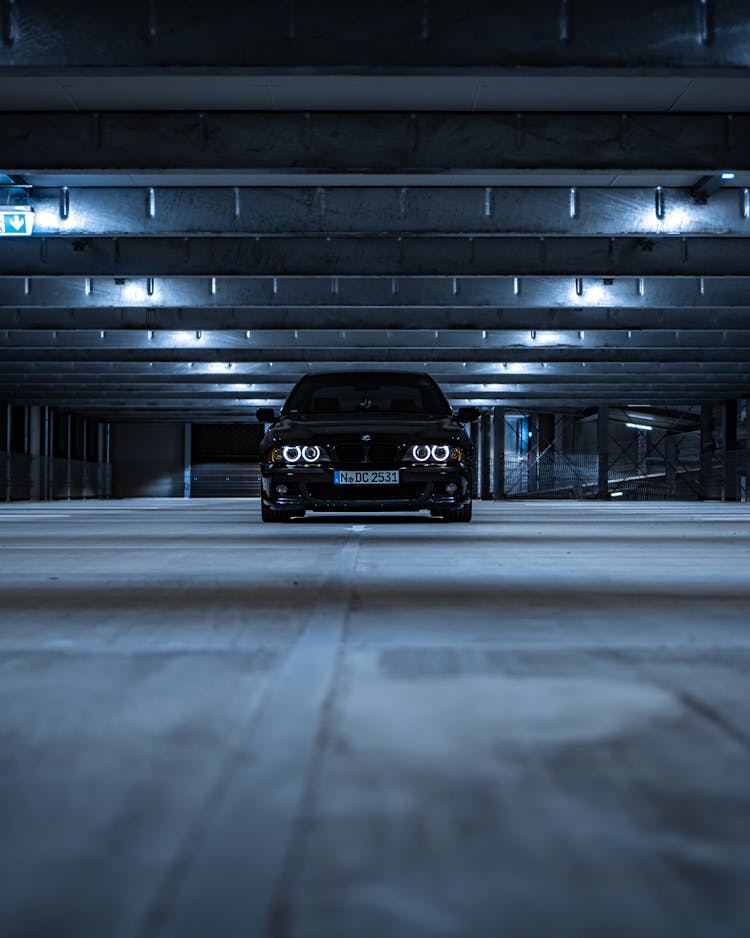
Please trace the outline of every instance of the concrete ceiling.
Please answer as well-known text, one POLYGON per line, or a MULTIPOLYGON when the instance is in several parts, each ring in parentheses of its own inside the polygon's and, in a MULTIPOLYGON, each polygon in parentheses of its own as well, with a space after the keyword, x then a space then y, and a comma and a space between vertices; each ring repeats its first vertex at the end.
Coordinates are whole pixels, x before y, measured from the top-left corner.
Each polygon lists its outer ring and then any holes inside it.
POLYGON ((35 208, 35 236, 0 240, 0 399, 58 406, 108 419, 236 420, 283 399, 291 383, 309 368, 381 366, 430 370, 456 402, 552 409, 592 404, 680 406, 750 396, 750 194, 750 19, 745 3, 537 2, 507 13, 498 4, 392 3, 354 10, 341 2, 246 5, 217 1, 209 12, 167 0, 113 8, 83 0, 73 8, 30 0, 5 11, 0 48, 0 119, 7 201, 35 208))

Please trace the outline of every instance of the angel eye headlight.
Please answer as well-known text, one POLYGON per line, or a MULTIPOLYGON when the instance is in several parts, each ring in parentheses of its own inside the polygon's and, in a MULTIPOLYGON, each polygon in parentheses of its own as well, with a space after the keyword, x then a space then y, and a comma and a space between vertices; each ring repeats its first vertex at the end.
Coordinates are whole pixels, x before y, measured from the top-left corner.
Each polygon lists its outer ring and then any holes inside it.
POLYGON ((321 457, 321 450, 319 446, 315 445, 307 445, 302 448, 302 457, 305 462, 313 463, 319 461, 321 457))
POLYGON ((298 446, 284 446, 282 450, 283 459, 289 463, 295 463, 299 461, 302 455, 302 449, 298 446))
POLYGON ((426 462, 430 459, 431 453, 431 449, 429 446, 422 444, 417 444, 412 447, 411 454, 414 459, 419 462, 426 462))
POLYGON ((451 452, 451 448, 446 445, 434 445, 430 448, 433 459, 438 462, 445 462, 449 459, 451 452))

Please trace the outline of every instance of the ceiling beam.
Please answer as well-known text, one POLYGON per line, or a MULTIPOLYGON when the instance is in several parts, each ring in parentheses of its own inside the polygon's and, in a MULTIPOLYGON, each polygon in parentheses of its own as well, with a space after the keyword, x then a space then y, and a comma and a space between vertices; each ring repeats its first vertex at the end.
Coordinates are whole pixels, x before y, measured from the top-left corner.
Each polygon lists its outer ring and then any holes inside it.
POLYGON ((564 351, 577 352, 588 350, 626 351, 631 350, 678 351, 684 354, 700 348, 704 354, 710 349, 731 351, 745 356, 750 348, 750 328, 739 330, 627 330, 593 329, 584 331, 534 330, 399 329, 395 330, 360 329, 346 330, 329 329, 287 330, 110 330, 21 330, 0 330, 0 343, 5 353, 18 349, 124 350, 173 351, 188 355, 201 350, 249 351, 286 354, 312 352, 375 350, 379 353, 394 350, 423 351, 428 359, 435 352, 446 350, 487 354, 509 353, 530 350, 542 357, 564 351))
POLYGON ((213 363, 264 363, 269 367, 328 368, 332 362, 340 362, 343 355, 350 367, 363 368, 365 363, 374 363, 376 368, 404 367, 429 371, 443 367, 448 363, 455 367, 474 363, 488 367, 501 367, 529 363, 568 363, 579 364, 616 362, 650 364, 692 363, 697 357, 706 364, 719 363, 749 364, 748 347, 734 348, 729 340, 722 347, 702 346, 699 340, 685 346, 625 347, 571 347, 544 345, 535 348, 514 346, 485 348, 468 346, 451 348, 420 346, 413 347, 384 345, 367 347, 334 345, 315 348, 284 346, 242 348, 239 344, 214 347, 175 349, 171 347, 147 347, 133 342, 122 345, 94 346, 79 338, 61 343, 19 343, 12 346, 0 341, 0 371, 6 362, 22 363, 78 362, 85 358, 86 362, 106 365, 115 361, 122 363, 176 362, 213 363))
POLYGON ((47 275, 110 277, 160 275, 225 276, 230 275, 287 276, 292 275, 345 276, 349 275, 430 276, 444 275, 647 276, 750 276, 750 255, 747 238, 607 237, 422 236, 298 237, 281 237, 77 237, 40 237, 7 239, 0 254, 0 275, 32 276, 47 275))
MULTIPOLYGON (((726 362, 686 361, 663 363, 658 361, 636 362, 609 360, 601 362, 517 362, 513 363, 435 362, 390 363, 390 370, 427 370, 442 383, 489 383, 512 378, 519 381, 546 380, 546 376, 593 382, 613 379, 627 381, 674 379, 692 380, 697 376, 743 381, 750 379, 750 362, 726 362)), ((321 368, 315 361, 285 363, 282 370, 265 362, 197 361, 88 361, 34 360, 28 361, 4 361, 0 367, 0 380, 13 381, 77 380, 138 382, 147 381, 216 380, 218 376, 226 376, 227 380, 262 382, 268 386, 297 380, 309 371, 321 368)), ((339 360, 326 363, 326 371, 374 370, 383 366, 376 360, 355 363, 339 360)))
POLYGON ((497 64, 539 72, 550 68, 721 69, 746 68, 749 63, 747 13, 745 0, 725 0, 706 11, 682 0, 660 0, 658 20, 654 19, 653 4, 637 0, 610 0, 605 4, 584 0, 575 3, 575 17, 567 3, 526 4, 514 7, 512 17, 502 4, 474 3, 469 12, 449 0, 362 6, 354 17, 348 0, 327 0, 326 4, 266 2, 243 6, 228 0, 214 0, 209 8, 172 0, 146 5, 112 5, 93 0, 77 0, 74 17, 64 5, 37 3, 27 10, 10 3, 3 27, 4 42, 0 50, 0 66, 20 68, 60 68, 76 66, 138 69, 148 74, 178 62, 185 68, 235 69, 272 67, 276 73, 286 69, 336 70, 347 76, 372 69, 395 70, 494 68, 497 64), (85 41, 81 41, 81 23, 85 23, 85 41))
POLYGON ((706 204, 696 204, 686 190, 667 188, 504 188, 492 187, 391 187, 288 187, 34 188, 30 201, 35 210, 35 235, 104 236, 275 235, 349 235, 412 234, 627 236, 750 236, 750 189, 731 188, 720 191, 706 204))
POLYGON ((321 329, 392 329, 415 328, 484 330, 489 329, 584 330, 601 328, 682 330, 697 329, 746 329, 750 321, 750 307, 662 308, 518 308, 465 308, 452 306, 416 308, 365 307, 359 308, 261 308, 253 309, 197 308, 155 309, 146 307, 132 308, 82 308, 71 306, 42 308, 0 308, 0 330, 22 329, 79 329, 98 330, 151 329, 181 331, 199 331, 208 327, 214 330, 321 329))
POLYGON ((155 112, 32 113, 0 112, 0 133, 5 171, 111 172, 196 171, 363 174, 412 172, 451 176, 469 172, 530 171, 687 171, 720 176, 722 169, 750 170, 750 114, 577 113, 323 112, 155 112))
POLYGON ((281 277, 212 277, 168 276, 111 278, 46 276, 36 277, 0 277, 0 308, 76 307, 83 309, 145 307, 151 309, 193 307, 205 308, 206 323, 210 323, 211 307, 243 309, 301 308, 342 310, 362 308, 419 309, 448 306, 453 309, 494 308, 526 309, 583 307, 601 309, 618 308, 622 309, 747 307, 750 290, 750 277, 623 277, 459 276, 281 277))
MULTIPOLYGON (((95 394, 56 397, 52 400, 43 396, 18 398, 14 404, 49 406, 62 410, 96 414, 102 419, 121 419, 139 411, 148 415, 149 420, 164 421, 169 413, 186 422, 201 422, 206 420, 206 415, 234 415, 234 419, 255 421, 255 409, 260 406, 280 407, 285 400, 285 396, 249 398, 238 396, 221 398, 169 397, 149 397, 145 395, 129 400, 101 398, 95 394)), ((551 411, 560 408, 573 408, 579 410, 606 403, 622 407, 645 407, 656 402, 660 407, 671 406, 686 408, 710 402, 715 403, 733 399, 740 400, 742 395, 733 396, 723 391, 688 392, 682 393, 679 389, 670 394, 664 394, 655 399, 651 392, 606 391, 598 394, 569 394, 561 393, 542 396, 523 392, 513 393, 505 390, 486 397, 470 394, 447 395, 452 407, 475 404, 481 406, 529 407, 551 411)))

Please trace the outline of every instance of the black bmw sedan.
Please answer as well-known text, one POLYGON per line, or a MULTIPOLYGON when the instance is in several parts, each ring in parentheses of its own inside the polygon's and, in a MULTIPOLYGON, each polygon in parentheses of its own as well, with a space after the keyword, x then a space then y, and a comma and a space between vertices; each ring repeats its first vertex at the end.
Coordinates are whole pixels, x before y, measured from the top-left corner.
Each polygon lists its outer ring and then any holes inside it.
POLYGON ((374 371, 306 374, 293 388, 278 417, 270 407, 257 410, 257 418, 270 426, 261 443, 262 519, 271 523, 302 516, 308 511, 426 511, 447 521, 470 521, 472 510, 472 446, 463 424, 479 416, 476 408, 459 408, 457 418, 436 382, 428 374, 400 372, 374 371))

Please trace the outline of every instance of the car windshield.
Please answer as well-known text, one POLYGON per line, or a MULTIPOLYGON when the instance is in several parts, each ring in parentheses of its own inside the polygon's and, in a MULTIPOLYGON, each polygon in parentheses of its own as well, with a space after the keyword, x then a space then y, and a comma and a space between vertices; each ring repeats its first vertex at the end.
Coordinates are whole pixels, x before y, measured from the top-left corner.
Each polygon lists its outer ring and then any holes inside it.
POLYGON ((450 407, 439 387, 428 375, 416 374, 364 373, 354 375, 349 373, 335 374, 309 374, 295 386, 282 410, 283 414, 319 414, 323 415, 344 414, 426 414, 441 415, 450 413, 450 407))

